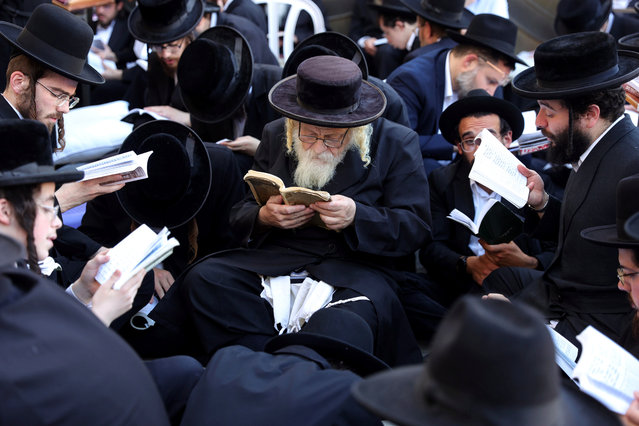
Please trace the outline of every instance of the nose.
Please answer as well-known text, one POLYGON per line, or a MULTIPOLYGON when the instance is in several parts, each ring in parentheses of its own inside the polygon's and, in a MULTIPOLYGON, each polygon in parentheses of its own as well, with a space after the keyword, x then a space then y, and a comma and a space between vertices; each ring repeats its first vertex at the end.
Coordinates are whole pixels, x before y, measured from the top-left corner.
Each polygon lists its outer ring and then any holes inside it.
POLYGON ((626 288, 622 283, 620 279, 618 282, 618 289, 624 292, 628 292, 626 288))
POLYGON ((316 144, 315 142, 312 146, 313 151, 317 154, 320 154, 328 150, 324 144, 323 141, 320 140, 316 140, 316 144))
POLYGON ((65 114, 69 112, 69 102, 67 101, 63 103, 61 104, 63 105, 57 106, 56 110, 62 113, 65 114))
POLYGON ((535 124, 538 129, 545 129, 547 125, 547 123, 545 119, 545 114, 542 108, 537 115, 535 120, 535 124))
POLYGON ((56 216, 53 221, 51 226, 55 229, 59 229, 62 225, 62 222, 58 216, 56 214, 56 216))

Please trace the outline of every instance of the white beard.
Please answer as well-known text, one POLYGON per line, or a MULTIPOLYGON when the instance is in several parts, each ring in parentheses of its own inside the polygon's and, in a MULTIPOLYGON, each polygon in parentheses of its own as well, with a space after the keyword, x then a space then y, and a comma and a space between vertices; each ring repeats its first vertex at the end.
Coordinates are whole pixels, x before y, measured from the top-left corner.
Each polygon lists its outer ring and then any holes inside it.
MULTIPOLYGON (((335 156, 329 151, 325 151, 318 155, 311 149, 305 150, 295 134, 293 144, 294 153, 298 163, 293 175, 294 181, 297 186, 315 189, 322 189, 334 176, 337 166, 343 159, 349 148, 344 149, 341 153, 335 156)), ((320 140, 315 143, 322 143, 320 140)))

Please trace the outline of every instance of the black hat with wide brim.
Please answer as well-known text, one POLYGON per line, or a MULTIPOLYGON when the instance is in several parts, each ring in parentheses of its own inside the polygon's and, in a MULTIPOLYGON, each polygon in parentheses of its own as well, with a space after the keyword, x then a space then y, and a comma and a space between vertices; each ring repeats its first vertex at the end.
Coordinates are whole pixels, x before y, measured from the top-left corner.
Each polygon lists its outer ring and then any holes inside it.
MULTIPOLYGON (((618 40, 618 46, 619 50, 628 50, 636 52, 639 52, 639 32, 626 35, 618 40)), ((638 6, 639 2, 635 5, 638 6)))
POLYGON ((557 5, 556 15, 554 23, 554 30, 557 35, 563 35, 580 32, 589 31, 599 31, 607 20, 612 9, 612 0, 561 0, 557 5))
POLYGON ((116 194, 125 212, 136 222, 158 228, 162 227, 175 228, 191 220, 198 212, 206 200, 210 190, 212 173, 208 152, 198 135, 189 128, 179 123, 167 120, 155 120, 139 126, 123 142, 120 152, 134 151, 139 154, 153 150, 148 162, 148 179, 130 182, 116 194))
POLYGON ((624 226, 624 229, 627 235, 639 242, 639 212, 637 212, 627 220, 624 226))
POLYGON ((597 90, 616 88, 639 75, 639 53, 621 50, 617 52, 615 39, 609 34, 599 31, 570 34, 554 38, 538 46, 534 54, 534 66, 519 73, 512 81, 513 92, 523 97, 538 99, 558 99, 581 95, 597 90))
POLYGON ((515 48, 518 29, 516 25, 507 19, 493 14, 478 14, 473 17, 465 34, 460 33, 455 31, 447 30, 449 37, 460 44, 469 44, 491 49, 515 62, 525 65, 528 65, 515 54, 515 48))
POLYGON ((248 94, 252 82, 253 56, 247 40, 236 30, 225 26, 216 26, 205 31, 184 50, 180 59, 177 69, 179 93, 188 111, 199 120, 208 123, 215 123, 226 119, 234 113, 244 102, 248 94))
POLYGON ((137 5, 131 12, 128 21, 129 30, 135 39, 149 44, 165 44, 183 38, 194 30, 204 13, 203 0, 138 0, 137 5))
POLYGON ((35 8, 24 28, 18 26, 8 22, 0 21, 0 33, 14 48, 57 73, 79 82, 93 84, 101 84, 105 81, 101 74, 88 64, 87 58, 93 39, 93 33, 89 25, 78 17, 63 9, 52 4, 42 4, 35 8))
POLYGON ((482 89, 476 89, 469 92, 467 96, 455 102, 443 111, 440 117, 439 126, 442 136, 450 143, 454 145, 458 142, 459 136, 456 131, 458 125, 461 119, 475 113, 493 113, 507 121, 512 131, 512 140, 518 139, 522 134, 524 127, 524 119, 519 109, 510 102, 490 95, 489 93, 482 89))
POLYGON ((590 227, 581 231, 581 236, 587 240, 601 245, 622 248, 626 248, 639 247, 639 240, 628 234, 625 227, 626 223, 630 217, 639 211, 639 183, 639 175, 635 175, 620 180, 616 189, 616 223, 608 225, 590 227))
POLYGON ((269 100, 274 109, 286 117, 302 122, 323 127, 342 128, 358 127, 370 123, 382 115, 386 106, 386 99, 379 88, 362 79, 362 74, 358 66, 350 60, 335 56, 316 56, 306 60, 299 65, 296 74, 277 83, 269 93, 269 100))
POLYGON ((599 402, 560 379, 560 372, 555 362, 554 345, 542 317, 530 307, 496 300, 485 300, 472 296, 465 296, 452 307, 441 323, 431 345, 431 352, 423 364, 399 368, 375 374, 353 385, 352 394, 361 404, 379 417, 400 425, 510 425, 527 426, 548 425, 581 426, 618 425, 618 418, 599 402))
POLYGON ((283 79, 292 75, 296 74, 298 67, 303 61, 312 57, 325 55, 330 56, 337 56, 348 59, 357 64, 362 73, 362 79, 368 80, 368 66, 364 54, 359 46, 347 36, 336 32, 327 31, 321 33, 315 34, 307 38, 298 44, 287 59, 282 72, 283 79))
POLYGON ((474 16, 473 13, 464 7, 464 0, 400 0, 403 4, 415 13, 430 22, 452 29, 460 29, 467 28, 474 16))
POLYGON ((8 120, 0 120, 0 139, 4 143, 0 143, 0 187, 37 184, 49 182, 62 183, 77 181, 83 178, 84 172, 73 169, 67 169, 63 171, 56 171, 53 164, 50 135, 45 125, 35 120, 6 119, 8 120))
POLYGON ((325 308, 317 311, 310 317, 308 322, 299 332, 286 334, 274 337, 267 342, 264 349, 266 353, 281 354, 285 353, 303 356, 307 356, 306 352, 299 347, 310 348, 328 360, 342 364, 362 377, 390 368, 386 363, 372 354, 374 341, 373 335, 367 323, 355 313, 340 308, 325 308))

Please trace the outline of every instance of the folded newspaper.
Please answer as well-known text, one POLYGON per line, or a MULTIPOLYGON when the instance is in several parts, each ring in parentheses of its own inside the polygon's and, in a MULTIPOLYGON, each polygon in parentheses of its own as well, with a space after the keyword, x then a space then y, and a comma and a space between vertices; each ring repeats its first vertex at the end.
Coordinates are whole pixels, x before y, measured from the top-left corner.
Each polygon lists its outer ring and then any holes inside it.
POLYGON ((134 231, 121 241, 114 247, 108 253, 110 260, 99 268, 96 279, 100 284, 104 284, 116 270, 120 270, 122 274, 119 280, 114 284, 113 288, 118 289, 143 267, 147 272, 168 257, 179 243, 175 238, 169 238, 169 230, 165 227, 157 234, 146 225, 142 224, 134 231))
POLYGON ((112 185, 144 179, 148 177, 147 171, 149 158, 154 151, 148 151, 138 155, 133 151, 130 151, 103 159, 78 167, 78 170, 84 171, 85 175, 82 181, 113 175, 115 179, 103 185, 112 185))

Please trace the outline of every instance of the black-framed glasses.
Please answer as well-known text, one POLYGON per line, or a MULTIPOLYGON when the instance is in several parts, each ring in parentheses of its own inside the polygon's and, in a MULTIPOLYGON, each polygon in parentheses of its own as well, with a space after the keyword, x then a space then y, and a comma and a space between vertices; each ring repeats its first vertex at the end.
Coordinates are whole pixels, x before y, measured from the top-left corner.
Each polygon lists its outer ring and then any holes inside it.
POLYGON ((182 46, 185 40, 182 40, 178 42, 166 43, 162 45, 156 44, 149 45, 149 50, 158 54, 165 50, 173 54, 177 53, 182 46))
POLYGON ((639 274, 639 272, 637 272, 625 273, 623 267, 618 267, 617 270, 617 276, 622 285, 626 285, 625 281, 625 277, 633 276, 639 274))
POLYGON ((298 127, 298 137, 301 142, 310 145, 314 144, 318 141, 322 141, 325 147, 334 149, 339 148, 343 145, 344 141, 349 129, 347 129, 340 139, 326 138, 321 138, 316 136, 310 135, 301 135, 301 124, 298 127))
POLYGON ((35 82, 39 84, 44 88, 53 96, 58 98, 57 107, 61 107, 68 103, 68 108, 71 109, 76 106, 80 102, 80 98, 63 93, 62 94, 58 94, 53 91, 45 85, 38 80, 35 82))

